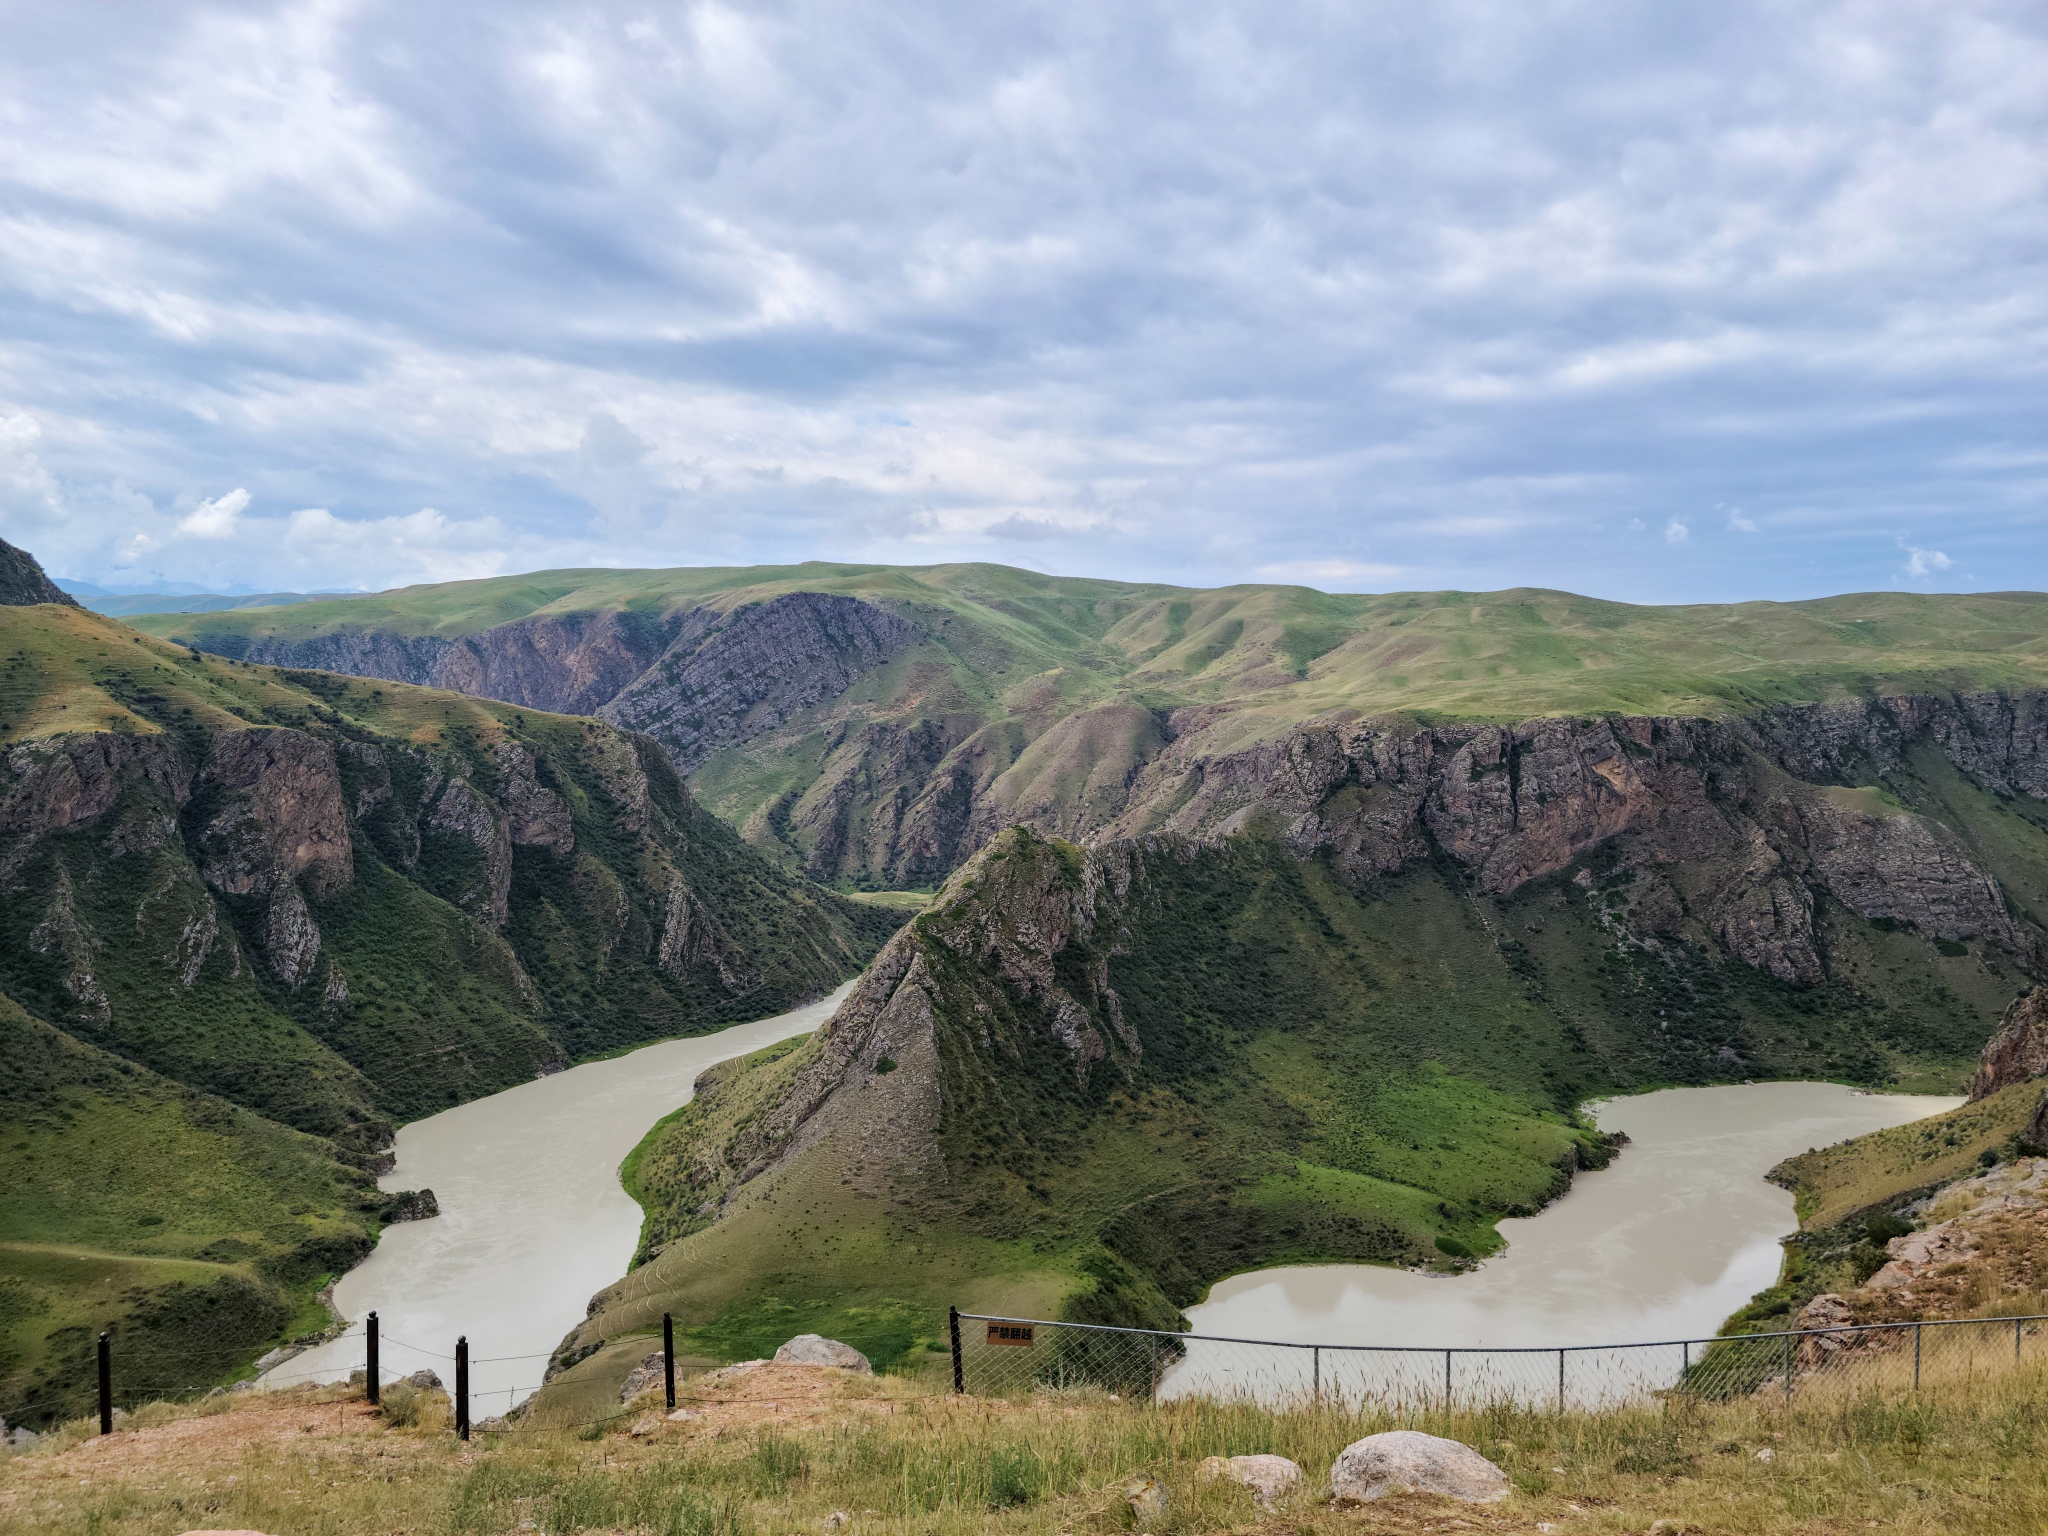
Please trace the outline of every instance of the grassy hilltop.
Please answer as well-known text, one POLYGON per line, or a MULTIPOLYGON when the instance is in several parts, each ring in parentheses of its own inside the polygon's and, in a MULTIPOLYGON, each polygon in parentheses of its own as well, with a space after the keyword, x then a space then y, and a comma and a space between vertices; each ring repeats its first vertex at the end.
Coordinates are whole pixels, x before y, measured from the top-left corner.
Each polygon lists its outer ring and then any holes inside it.
POLYGON ((1130 782, 1174 738, 1217 754, 1280 738, 1306 721, 1389 715, 1444 723, 1612 713, 1735 716, 1773 705, 1875 695, 2039 687, 2048 677, 2048 598, 2027 593, 1950 596, 1858 594, 1809 602, 1643 607, 1539 590, 1341 596, 1293 586, 1250 585, 1211 590, 1061 578, 985 564, 906 568, 810 563, 794 567, 548 572, 265 609, 138 618, 143 627, 220 653, 421 681, 601 713, 648 730, 670 747, 701 800, 760 847, 822 878, 869 886, 932 886, 996 828, 1018 819, 1072 837, 1114 818, 1130 782), (798 695, 759 681, 799 655, 830 680, 798 695), (849 637, 841 614, 802 612, 827 598, 876 616, 885 633, 849 637))
POLYGON ((1062 696, 1073 703, 1126 690, 1179 703, 1231 700, 1278 690, 1259 712, 1298 718, 1334 709, 1425 712, 1449 718, 1505 720, 1555 713, 1709 713, 1744 708, 1757 701, 1826 698, 1830 693, 2037 685, 2048 678, 2048 595, 2024 592, 1961 596, 1871 592, 1799 602, 1640 606, 1538 589, 1338 596, 1299 586, 1249 584, 1212 590, 1058 577, 989 564, 894 567, 807 562, 797 566, 558 571, 421 586, 271 609, 137 617, 137 628, 202 644, 234 638, 309 639, 353 630, 460 639, 519 620, 612 611, 654 615, 701 607, 727 611, 797 592, 827 592, 916 608, 961 632, 938 637, 971 699, 1058 667, 1082 673, 1062 696))

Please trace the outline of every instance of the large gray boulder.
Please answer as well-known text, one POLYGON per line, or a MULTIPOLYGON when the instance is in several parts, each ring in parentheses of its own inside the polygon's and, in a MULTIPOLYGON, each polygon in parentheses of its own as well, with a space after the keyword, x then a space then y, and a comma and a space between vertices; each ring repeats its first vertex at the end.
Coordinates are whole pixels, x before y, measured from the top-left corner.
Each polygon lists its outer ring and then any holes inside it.
POLYGON ((1492 1502, 1506 1497, 1512 1485, 1503 1470, 1464 1444, 1415 1431, 1391 1431, 1367 1437, 1348 1445, 1333 1464, 1330 1475, 1331 1496, 1339 1505, 1364 1503, 1401 1491, 1431 1492, 1470 1502, 1492 1502))
POLYGON ((872 1374, 871 1364, 865 1356, 848 1345, 812 1333, 793 1338, 778 1349, 773 1358, 775 1363, 791 1363, 841 1368, 860 1374, 872 1374))

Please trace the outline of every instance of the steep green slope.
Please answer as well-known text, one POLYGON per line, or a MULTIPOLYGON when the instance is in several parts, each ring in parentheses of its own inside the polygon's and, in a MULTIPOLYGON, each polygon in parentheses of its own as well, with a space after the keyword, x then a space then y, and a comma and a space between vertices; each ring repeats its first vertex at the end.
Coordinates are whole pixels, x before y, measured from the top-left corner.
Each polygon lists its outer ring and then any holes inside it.
POLYGON ((0 897, 0 985, 27 1006, 89 1040, 304 1129, 366 1147, 388 1135, 388 1124, 516 1082, 573 1057, 771 1013, 836 986, 895 926, 894 914, 832 896, 767 865, 693 802, 661 752, 605 726, 405 687, 233 665, 153 643, 81 610, 0 609, 0 708, 10 740, 0 841, 10 878, 0 897))
POLYGON ((365 1182, 395 1125, 598 1052, 772 1014, 824 994, 858 969, 907 914, 837 896, 767 863, 692 799, 662 750, 612 726, 407 686, 237 664, 162 644, 78 608, 0 606, 0 1066, 14 1075, 0 1097, 0 1143, 10 1147, 0 1217, 5 1272, 0 1415, 48 1398, 76 1406, 93 1331, 122 1318, 127 1380, 154 1369, 202 1386, 324 1315, 310 1294, 364 1251, 378 1198, 365 1182))
POLYGON ((0 1183, 0 1417, 36 1425, 90 1411, 94 1337, 110 1326, 119 1336, 124 1384, 181 1391, 240 1373, 276 1339, 327 1324, 314 1292, 369 1250, 382 1200, 368 1172, 333 1147, 70 1038, 0 997, 0 1142, 8 1175, 0 1183))
POLYGON ((1808 602, 1649 608, 1542 591, 1334 596, 1299 587, 1243 586, 1210 591, 1048 577, 991 565, 897 568, 814 564, 776 568, 550 572, 249 612, 148 618, 148 627, 224 654, 424 682, 618 720, 662 740, 706 803, 756 843, 821 877, 860 884, 930 884, 1013 819, 1059 835, 1084 836, 1127 812, 1134 782, 1169 742, 1214 756, 1273 742, 1307 722, 1389 715, 1449 724, 1619 712, 1722 717, 1851 697, 2039 688, 2048 678, 2048 601, 2037 594, 1859 594, 1808 602))

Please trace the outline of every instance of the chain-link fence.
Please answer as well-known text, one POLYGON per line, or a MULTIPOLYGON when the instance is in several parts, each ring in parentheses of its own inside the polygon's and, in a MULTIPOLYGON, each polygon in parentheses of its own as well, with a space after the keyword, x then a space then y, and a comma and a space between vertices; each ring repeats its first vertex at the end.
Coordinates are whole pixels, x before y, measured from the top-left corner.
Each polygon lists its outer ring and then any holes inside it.
POLYGON ((1681 1396, 1717 1401, 1764 1395, 1805 1400, 1819 1393, 1963 1391, 2024 1364, 2048 1365, 2047 1316, 2028 1316, 1883 1324, 1621 1345, 1497 1348, 1291 1343, 956 1313, 951 1321, 955 1389, 984 1397, 1095 1389, 1131 1398, 1248 1400, 1271 1408, 1323 1402, 1396 1411, 1467 1409, 1506 1402, 1565 1410, 1605 1409, 1681 1396))

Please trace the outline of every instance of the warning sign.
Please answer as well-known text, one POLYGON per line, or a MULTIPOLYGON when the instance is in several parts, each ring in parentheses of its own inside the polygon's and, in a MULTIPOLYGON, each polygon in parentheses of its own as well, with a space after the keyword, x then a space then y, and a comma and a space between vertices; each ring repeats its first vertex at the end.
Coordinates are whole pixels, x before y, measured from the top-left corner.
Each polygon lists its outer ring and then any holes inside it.
POLYGON ((1033 1326, 1027 1324, 990 1322, 987 1332, 987 1344, 1028 1347, 1033 1344, 1033 1326))

